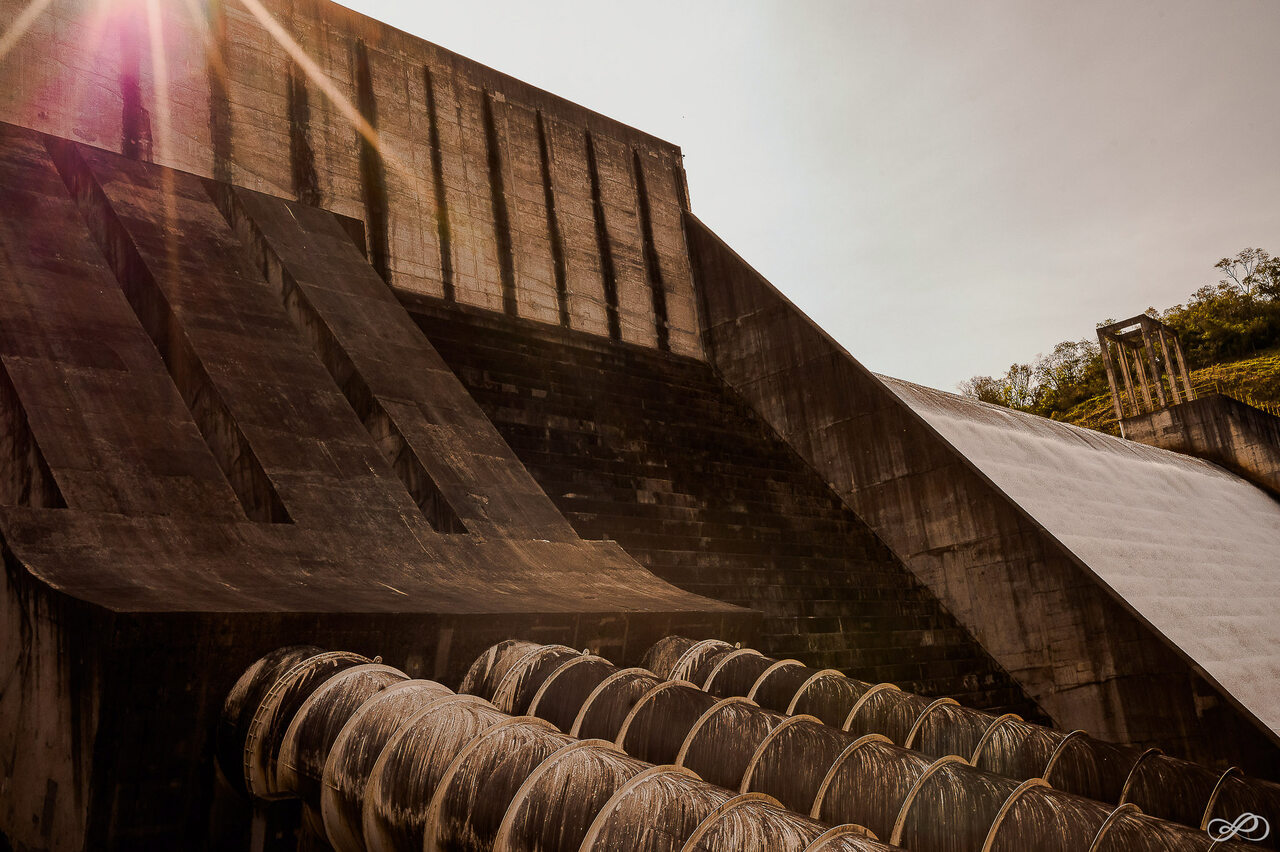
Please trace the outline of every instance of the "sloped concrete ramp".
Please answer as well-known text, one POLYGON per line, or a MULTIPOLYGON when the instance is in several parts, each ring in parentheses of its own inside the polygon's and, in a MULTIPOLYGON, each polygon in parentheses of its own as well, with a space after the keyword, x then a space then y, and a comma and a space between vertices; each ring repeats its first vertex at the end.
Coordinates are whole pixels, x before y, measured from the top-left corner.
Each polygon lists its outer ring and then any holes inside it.
POLYGON ((1209 462, 883 376, 881 380, 1109 586, 1271 730, 1280 733, 1280 521, 1280 504, 1256 486, 1209 462))

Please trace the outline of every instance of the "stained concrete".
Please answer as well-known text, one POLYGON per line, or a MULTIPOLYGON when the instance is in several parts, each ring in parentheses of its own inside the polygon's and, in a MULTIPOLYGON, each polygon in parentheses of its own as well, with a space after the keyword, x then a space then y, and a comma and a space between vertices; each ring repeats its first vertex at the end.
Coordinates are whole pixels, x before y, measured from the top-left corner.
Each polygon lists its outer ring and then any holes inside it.
POLYGON ((778 656, 795 657, 819 668, 835 667, 871 681, 895 681, 929 694, 958 696, 969 703, 1041 719, 1043 714, 904 565, 783 440, 701 360, 672 356, 643 347, 609 345, 592 336, 474 312, 462 313, 438 302, 414 299, 406 303, 436 349, 492 420, 513 450, 583 538, 611 538, 655 574, 684 589, 762 611, 762 647, 778 656))
POLYGON ((1146 414, 1130 417, 1121 421, 1122 434, 1129 440, 1199 457, 1220 464, 1280 498, 1280 418, 1223 394, 1211 394, 1146 414))
MULTIPOLYGON (((515 289, 514 311, 529 319, 609 335, 597 227, 607 235, 603 250, 616 259, 618 329, 623 339, 697 356, 700 348, 691 277, 680 219, 684 181, 680 150, 670 144, 325 0, 264 0, 265 21, 240 2, 157 5, 164 56, 153 56, 145 4, 104 6, 94 0, 53 0, 0 68, 0 120, 279 196, 302 200, 366 222, 375 266, 397 290, 446 297, 497 312, 509 309, 503 287, 515 289), (651 210, 652 247, 661 264, 667 314, 659 318, 643 261, 646 248, 638 213, 644 204, 651 210), (547 196, 553 197, 557 226, 566 245, 568 317, 558 310, 547 196), (598 217, 584 197, 587 134, 595 148, 602 203, 598 217), (318 74, 314 78, 274 34, 274 26, 304 53, 318 74), (512 276, 504 283, 503 241, 510 243, 512 276), (367 120, 377 143, 360 136, 353 117, 367 120), (539 146, 538 117, 550 144, 539 146)), ((0 21, 17 18, 26 0, 0 0, 0 21)))
MULTIPOLYGON (((1101 575, 973 451, 957 446, 909 400, 866 371, 690 217, 679 148, 322 0, 183 4, 51 0, 0 70, 0 266, 0 535, 3 541, 0 841, 28 849, 245 848, 248 806, 212 767, 217 708, 236 674, 264 651, 299 642, 383 654, 408 674, 455 681, 477 649, 512 636, 594 650, 625 664, 666 633, 761 641, 770 651, 1007 709, 1201 759, 1277 772, 1276 739, 1228 684, 1101 575)), ((648 681, 636 675, 613 695, 618 719, 648 681)), ((0 0, 7 21, 27 6, 22 0, 0 0)))
MULTIPOLYGON (((1046 519, 1024 504, 1025 492, 1010 491, 984 464, 1004 457, 999 442, 985 449, 957 442, 920 409, 867 370, 694 217, 686 219, 694 259, 709 357, 723 377, 813 466, 1059 725, 1085 729, 1108 740, 1156 746, 1209 763, 1229 760, 1273 776, 1280 764, 1277 736, 1255 702, 1246 708, 1225 681, 1210 681, 1218 657, 1199 659, 1142 606, 1086 561, 1094 555, 1067 546, 1046 519)), ((1118 533, 1109 526, 1100 544, 1123 564, 1127 554, 1162 533, 1138 523, 1118 533)), ((1055 504, 1053 479, 1040 478, 1032 485, 1042 503, 1055 504)), ((1074 483, 1075 490, 1106 489, 1109 479, 1090 475, 1074 483)), ((1051 451, 1037 457, 1037 471, 1057 472, 1051 451)), ((1251 630, 1248 618, 1234 632, 1226 612, 1227 635, 1251 630)), ((1267 689, 1268 660, 1256 682, 1267 689)), ((1272 585, 1265 571, 1254 579, 1268 590, 1272 585)), ((1016 429, 1003 439, 1019 447, 1016 429)), ((1231 664, 1247 668, 1249 660, 1237 659, 1231 664)), ((1193 488, 1168 482, 1170 490, 1193 488)), ((1115 506, 1120 518, 1130 507, 1115 506)), ((1076 525, 1074 535, 1091 535, 1076 525)), ((1158 570, 1150 582, 1159 587, 1158 570)))
POLYGON ((649 574, 613 543, 582 541, 545 496, 332 215, 5 125, 0 130, 3 265, 0 363, 6 377, 5 507, 0 508, 5 564, 4 665, 15 677, 0 699, 0 724, 9 743, 41 743, 8 752, 0 825, 11 842, 31 848, 134 848, 141 843, 179 846, 205 834, 218 787, 209 759, 217 708, 236 671, 271 646, 325 639, 358 650, 395 635, 392 651, 408 671, 455 679, 478 649, 510 634, 539 635, 632 658, 667 631, 750 635, 753 614, 681 591, 649 574))

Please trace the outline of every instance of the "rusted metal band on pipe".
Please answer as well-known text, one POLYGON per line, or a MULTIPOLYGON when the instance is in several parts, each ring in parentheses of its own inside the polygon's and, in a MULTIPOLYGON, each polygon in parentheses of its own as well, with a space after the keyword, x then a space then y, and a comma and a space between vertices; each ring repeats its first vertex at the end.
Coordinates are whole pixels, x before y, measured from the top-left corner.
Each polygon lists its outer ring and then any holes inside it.
POLYGON ((984 733, 969 760, 970 765, 978 765, 985 749, 991 741, 999 727, 1011 721, 1023 721, 1020 715, 1013 713, 1007 713, 996 718, 984 733))
POLYGON ((431 681, 409 680, 387 688, 362 704, 346 722, 330 749, 323 768, 320 811, 325 832, 337 852, 362 852, 364 847, 362 820, 365 790, 372 769, 386 744, 409 718, 430 702, 453 694, 447 687, 431 681))
POLYGON ((525 711, 527 715, 538 715, 538 708, 547 693, 554 685, 558 679, 568 671, 578 666, 595 662, 609 664, 604 658, 593 655, 580 655, 561 662, 546 678, 533 695, 525 711))
POLYGON ((628 679, 660 682, 652 673, 642 668, 634 667, 616 671, 602 681, 588 694, 576 716, 573 724, 568 733, 573 736, 579 737, 586 717, 594 708, 596 703, 613 686, 628 679))
POLYGON ((903 801, 890 835, 889 842, 895 845, 899 843, 908 813, 925 782, 934 774, 949 765, 958 763, 968 765, 964 758, 956 756, 947 756, 937 760, 926 769, 917 779, 903 801))
POLYGON ((689 752, 690 745, 711 719, 725 707, 733 705, 741 705, 758 706, 752 701, 744 697, 736 696, 719 700, 702 714, 694 723, 685 738, 674 762, 678 766, 683 766, 689 752))
POLYGON ((488 699, 499 709, 507 713, 523 715, 531 699, 544 678, 556 669, 561 662, 583 656, 582 652, 564 646, 549 645, 537 647, 524 655, 510 667, 495 687, 493 696, 488 699))
POLYGON ((1099 852, 1103 847, 1107 833, 1117 821, 1125 815, 1141 813, 1140 809, 1131 804, 1123 803, 1115 808, 1103 823, 1089 848, 1088 852, 1099 852))
POLYGON ((764 684, 778 671, 789 668, 799 668, 803 669, 804 665, 800 661, 792 659, 785 659, 773 663, 760 674, 752 685, 746 696, 752 700, 756 700, 756 695, 764 684))
POLYGON ((819 786, 809 814, 813 818, 817 819, 825 796, 837 772, 843 763, 851 757, 855 751, 872 742, 891 744, 889 740, 882 735, 871 734, 859 738, 851 743, 836 758, 830 765, 819 786))
POLYGON ((936 700, 928 705, 918 716, 909 731, 902 745, 907 748, 914 748, 914 742, 926 717, 933 711, 942 706, 959 706, 957 702, 953 699, 944 697, 936 700))
POLYGON ((883 848, 873 833, 865 827, 854 824, 848 824, 831 829, 812 841, 809 845, 805 847, 804 852, 864 852, 868 850, 883 848))
POLYGON ((1079 729, 1069 731, 1054 750, 1045 766, 1043 777, 1047 780, 1052 776, 1053 772, 1065 753, 1074 743, 1083 742, 1088 735, 1086 731, 1079 729))
POLYGON ((1038 787, 1049 787, 1048 783, 1041 778, 1025 780, 1012 792, 1001 807, 993 821, 981 848, 981 852, 990 852, 996 836, 1006 817, 1017 801, 1026 791, 1038 787))
MULTIPOLYGON (((603 852, 613 849, 630 848, 635 852, 643 852, 652 848, 652 843, 643 845, 642 838, 646 832, 637 829, 654 816, 655 797, 645 788, 658 787, 663 781, 674 779, 689 782, 679 786, 679 795, 685 798, 686 804, 699 794, 697 776, 685 769, 670 764, 646 769, 619 787, 598 811, 588 828, 579 848, 583 852, 599 849, 603 852)), ((725 798, 718 798, 716 804, 723 802, 725 798)))
POLYGON ((708 654, 723 650, 727 650, 733 647, 729 643, 713 639, 709 639, 693 643, 666 671, 662 671, 650 665, 650 669, 662 677, 673 680, 691 680, 691 674, 708 654))
POLYGON ((549 756, 574 741, 542 720, 529 717, 519 717, 488 729, 459 754, 440 781, 431 799, 424 822, 424 852, 485 852, 492 848, 494 838, 516 793, 531 772, 549 756))
POLYGON ((880 683, 873 686, 859 698, 850 710, 848 715, 840 726, 842 730, 848 731, 852 726, 867 703, 878 693, 884 691, 900 691, 896 685, 889 683, 880 683))
POLYGON ((279 787, 277 760, 284 733, 296 710, 316 686, 343 669, 372 661, 360 655, 347 652, 325 652, 306 659, 293 666, 271 686, 254 713, 244 743, 244 775, 246 786, 253 796, 267 800, 291 797, 292 791, 279 787))
POLYGON ((802 700, 809 688, 817 682, 825 678, 834 677, 844 678, 843 674, 837 670, 833 669, 824 669, 816 672, 806 679, 796 690, 786 708, 784 712, 788 715, 793 715, 798 702, 802 700))
POLYGON ((1162 750, 1158 748, 1149 748, 1142 752, 1142 753, 1131 767, 1126 779, 1120 795, 1119 804, 1124 804, 1129 802, 1128 798, 1137 773, 1144 762, 1157 755, 1163 754, 1162 750))
MULTIPOLYGON (((716 663, 700 686, 713 694, 718 694, 717 689, 723 674, 733 661, 742 658, 758 658, 763 662, 766 669, 772 663, 759 652, 753 649, 737 649, 723 657, 716 663)), ((746 695, 750 688, 748 685, 741 693, 729 693, 746 695)))
POLYGON ((762 755, 772 741, 788 728, 792 726, 806 721, 821 724, 820 720, 813 717, 801 716, 790 716, 769 733, 756 749, 747 767, 738 792, 744 793, 748 792, 755 772, 762 755))
POLYGON ((681 852, 700 852, 699 848, 706 835, 716 827, 727 815, 736 810, 748 807, 754 804, 762 804, 778 806, 777 801, 763 794, 755 793, 745 793, 733 797, 705 817, 686 840, 681 848, 681 852))
POLYGON ((355 711, 369 698, 397 683, 409 680, 408 675, 392 667, 379 664, 364 664, 349 668, 327 679, 307 698, 295 713, 284 735, 278 760, 281 788, 292 790, 310 807, 319 813, 324 765, 336 739, 355 711))
POLYGON ((656 685, 643 694, 630 709, 623 721, 614 741, 615 745, 621 747, 626 738, 632 724, 648 703, 652 701, 663 692, 679 687, 687 687, 693 689, 698 689, 693 684, 682 681, 666 681, 656 685))
POLYGON ((1209 797, 1199 828, 1206 831, 1209 823, 1213 818, 1213 812, 1228 779, 1243 776, 1242 770, 1235 766, 1231 766, 1221 774, 1209 797))

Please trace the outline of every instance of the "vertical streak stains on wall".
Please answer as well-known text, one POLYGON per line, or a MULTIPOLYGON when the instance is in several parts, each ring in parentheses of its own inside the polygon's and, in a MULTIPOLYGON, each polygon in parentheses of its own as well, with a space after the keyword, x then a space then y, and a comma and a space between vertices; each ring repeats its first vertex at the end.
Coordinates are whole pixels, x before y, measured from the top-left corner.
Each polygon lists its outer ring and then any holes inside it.
POLYGON ((484 129, 486 141, 487 161, 492 202, 495 239, 497 244, 502 290, 503 309, 506 314, 514 316, 518 313, 510 221, 506 198, 499 139, 493 111, 491 94, 485 90, 482 96, 484 129))
POLYGON ((679 207, 685 212, 690 212, 690 205, 687 185, 684 172, 679 163, 676 163, 672 168, 677 189, 679 207))
POLYGON ((614 340, 620 340, 621 334, 618 306, 617 280, 615 267, 607 229, 594 141, 591 132, 585 133, 587 158, 591 188, 594 220, 605 294, 609 337, 614 340))
POLYGON ((310 140, 310 107, 305 75, 295 63, 291 62, 288 74, 288 116, 290 128, 290 150, 292 185, 293 192, 298 201, 313 206, 320 206, 322 202, 315 162, 315 155, 310 140))
POLYGON ((430 68, 423 66, 427 109, 430 155, 437 212, 437 225, 444 299, 451 301, 455 300, 450 221, 445 182, 434 83, 430 68))
POLYGON ((292 523, 291 517, 240 426, 190 342, 165 293, 90 168, 73 143, 50 138, 45 142, 50 154, 137 319, 152 340, 195 423, 249 519, 265 523, 292 523))
POLYGON ((143 103, 141 80, 141 30, 136 21, 126 18, 120 24, 121 61, 119 82, 122 100, 121 153, 130 159, 152 161, 152 138, 149 114, 143 103))
POLYGON ((227 88, 227 24, 225 8, 222 0, 210 0, 207 6, 209 41, 206 68, 209 86, 209 124, 213 161, 213 178, 223 182, 232 182, 233 124, 227 88))
MULTIPOLYGON (((367 222, 371 263, 384 282, 391 283, 388 213, 388 196, 384 161, 375 144, 363 134, 359 134, 361 187, 367 222)), ((363 40, 356 40, 355 48, 358 110, 368 124, 376 132, 377 124, 377 109, 367 48, 363 40)))
POLYGON ((4 365, 0 362, 0 506, 12 505, 39 508, 66 508, 66 503, 31 432, 26 412, 4 365))
POLYGON ((545 206, 556 282, 559 322, 562 327, 570 327, 570 317, 568 303, 567 273, 564 242, 557 216, 555 194, 551 171, 550 152, 546 132, 543 111, 539 109, 536 115, 536 121, 545 206))
POLYGON ((653 306, 658 347, 667 352, 670 348, 666 292, 654 239, 649 198, 639 153, 633 149, 632 154, 632 163, 636 184, 643 243, 643 255, 648 279, 652 292, 653 306))

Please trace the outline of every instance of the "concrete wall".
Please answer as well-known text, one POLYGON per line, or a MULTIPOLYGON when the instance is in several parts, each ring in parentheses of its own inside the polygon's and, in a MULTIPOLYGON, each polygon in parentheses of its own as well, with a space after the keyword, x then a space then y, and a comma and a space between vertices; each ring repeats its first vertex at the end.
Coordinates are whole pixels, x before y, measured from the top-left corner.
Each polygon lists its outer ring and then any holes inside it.
POLYGON ((1099 737, 1162 748, 1208 762, 1225 759, 1276 771, 1277 747, 1260 729, 1072 555, 917 414, 692 216, 687 221, 702 309, 708 358, 724 377, 817 470, 1060 726, 1085 729, 1099 737))
POLYGON ((1200 457, 1220 464, 1248 479, 1276 496, 1280 496, 1280 418, 1224 395, 1211 394, 1161 410, 1123 420, 1121 426, 1124 436, 1130 440, 1200 457))
POLYGON ((763 612, 758 647, 775 656, 796 658, 815 668, 836 668, 870 683, 887 681, 922 694, 949 696, 969 706, 1039 718, 1044 715, 898 559, 803 460, 704 361, 671 357, 644 347, 612 345, 595 337, 500 316, 411 304, 409 308, 437 350, 582 538, 613 540, 656 575, 684 589, 763 612))
POLYGON ((200 848, 211 827, 213 729, 226 691, 242 668, 273 647, 316 641, 381 654, 407 671, 455 682, 478 653, 500 639, 537 634, 635 662, 649 645, 673 631, 750 638, 759 615, 679 590, 648 573, 615 543, 581 541, 379 277, 336 215, 0 123, 0 535, 6 572, 0 602, 0 849, 200 848))
MULTIPOLYGON (((0 120, 364 219, 374 267, 397 289, 696 356, 701 349, 681 217, 684 181, 679 148, 324 0, 199 0, 159 3, 53 0, 0 66, 0 120), (373 132, 372 138, 357 131, 362 120, 373 132), (306 59, 289 52, 287 42, 295 43, 306 59)), ((12 21, 27 4, 24 0, 0 0, 0 20, 12 21)))

